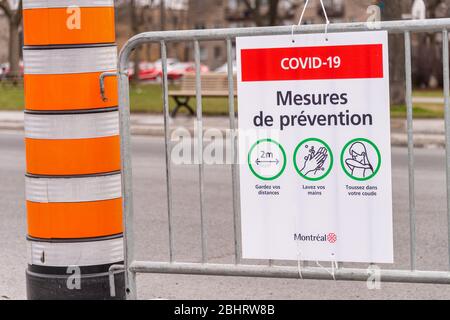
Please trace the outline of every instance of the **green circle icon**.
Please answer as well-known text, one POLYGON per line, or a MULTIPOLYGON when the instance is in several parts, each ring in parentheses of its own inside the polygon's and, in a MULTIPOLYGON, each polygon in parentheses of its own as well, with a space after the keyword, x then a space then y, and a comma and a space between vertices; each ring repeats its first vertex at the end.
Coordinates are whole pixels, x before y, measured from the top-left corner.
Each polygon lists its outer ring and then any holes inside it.
POLYGON ((253 144, 249 151, 247 161, 248 159, 248 164, 251 171, 257 178, 268 181, 276 179, 284 172, 286 165, 286 154, 281 144, 274 140, 269 138, 262 139, 253 144), (275 150, 271 149, 275 146, 275 150))
POLYGON ((358 181, 365 181, 374 177, 379 171, 381 164, 381 155, 377 146, 371 140, 364 138, 355 138, 346 143, 341 152, 340 159, 341 166, 346 175, 352 179, 358 181))
POLYGON ((295 149, 293 157, 293 161, 295 169, 300 176, 305 179, 311 181, 318 181, 324 179, 331 171, 333 164, 333 154, 328 144, 322 140, 317 138, 309 138, 300 142, 295 149), (300 164, 297 158, 299 151, 304 153, 300 155, 302 164, 301 162, 300 164), (322 170, 323 174, 316 174, 322 170), (306 147, 302 151, 302 146, 306 147))

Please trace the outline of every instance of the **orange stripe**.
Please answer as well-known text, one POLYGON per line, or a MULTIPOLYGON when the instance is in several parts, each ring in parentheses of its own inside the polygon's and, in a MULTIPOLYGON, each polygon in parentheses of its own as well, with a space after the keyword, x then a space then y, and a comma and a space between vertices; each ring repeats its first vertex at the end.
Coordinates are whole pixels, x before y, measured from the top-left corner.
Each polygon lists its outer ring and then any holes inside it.
POLYGON ((24 37, 24 45, 45 45, 68 44, 111 43, 115 41, 114 12, 114 8, 108 7, 93 7, 91 8, 80 8, 80 14, 79 29, 74 28, 70 30, 67 26, 68 21, 71 22, 72 13, 67 13, 67 8, 55 8, 27 9, 23 11, 24 37))
POLYGON ((117 171, 120 170, 120 141, 119 136, 113 136, 100 138, 82 139, 50 140, 25 138, 26 152, 27 172, 32 174, 45 175, 67 175, 92 174, 117 171))
POLYGON ((106 102, 101 99, 99 80, 101 72, 94 72, 92 73, 68 74, 42 75, 30 74, 24 75, 25 105, 27 110, 74 110, 100 108, 113 107, 118 105, 117 81, 117 77, 109 77, 105 78, 105 92, 108 99, 106 102))
POLYGON ((28 234, 33 237, 49 239, 52 238, 82 238, 107 236, 123 232, 122 225, 122 201, 120 198, 111 200, 90 202, 70 203, 39 203, 27 201, 28 230, 28 234))

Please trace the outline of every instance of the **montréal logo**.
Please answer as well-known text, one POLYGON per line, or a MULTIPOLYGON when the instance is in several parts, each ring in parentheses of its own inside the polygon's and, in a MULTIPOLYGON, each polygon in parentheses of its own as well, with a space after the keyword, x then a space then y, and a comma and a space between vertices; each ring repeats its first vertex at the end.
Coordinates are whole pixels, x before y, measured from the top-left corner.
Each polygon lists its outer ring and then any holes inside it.
POLYGON ((333 243, 337 242, 337 236, 335 233, 331 232, 327 234, 316 234, 304 235, 300 233, 294 233, 294 241, 313 242, 324 242, 328 241, 329 243, 333 243))
POLYGON ((337 240, 337 235, 334 233, 328 233, 327 236, 327 241, 331 243, 335 243, 337 240))

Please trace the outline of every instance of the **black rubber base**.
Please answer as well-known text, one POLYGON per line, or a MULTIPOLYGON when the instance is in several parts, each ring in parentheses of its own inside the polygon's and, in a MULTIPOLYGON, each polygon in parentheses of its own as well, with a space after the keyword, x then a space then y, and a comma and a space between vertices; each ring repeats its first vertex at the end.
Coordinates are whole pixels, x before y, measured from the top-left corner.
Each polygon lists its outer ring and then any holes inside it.
POLYGON ((28 300, 121 300, 125 299, 125 295, 124 272, 114 274, 115 295, 113 298, 110 293, 110 286, 108 273, 93 274, 81 275, 80 282, 80 289, 68 289, 67 281, 70 275, 54 275, 33 273, 27 270, 26 274, 27 296, 28 300))

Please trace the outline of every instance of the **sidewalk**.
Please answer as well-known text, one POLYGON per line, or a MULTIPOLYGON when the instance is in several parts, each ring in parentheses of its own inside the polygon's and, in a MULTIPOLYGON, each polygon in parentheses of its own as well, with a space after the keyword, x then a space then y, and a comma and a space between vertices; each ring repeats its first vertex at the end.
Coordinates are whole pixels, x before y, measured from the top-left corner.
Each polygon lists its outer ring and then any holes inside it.
MULTIPOLYGON (((443 119, 416 119, 413 124, 414 134, 414 144, 418 147, 445 147, 445 127, 443 119)), ((164 136, 164 121, 162 115, 148 114, 133 114, 131 117, 131 128, 132 134, 140 135, 164 136)), ((23 112, 19 111, 2 111, 0 114, 0 130, 16 130, 23 131, 23 112)), ((397 146, 407 146, 406 120, 400 119, 392 119, 391 124, 391 137, 392 145, 397 146)), ((203 130, 213 129, 224 130, 229 128, 229 117, 205 117, 203 121, 203 130)), ((170 120, 170 128, 183 127, 190 131, 192 131, 197 118, 181 115, 176 118, 170 120)))

